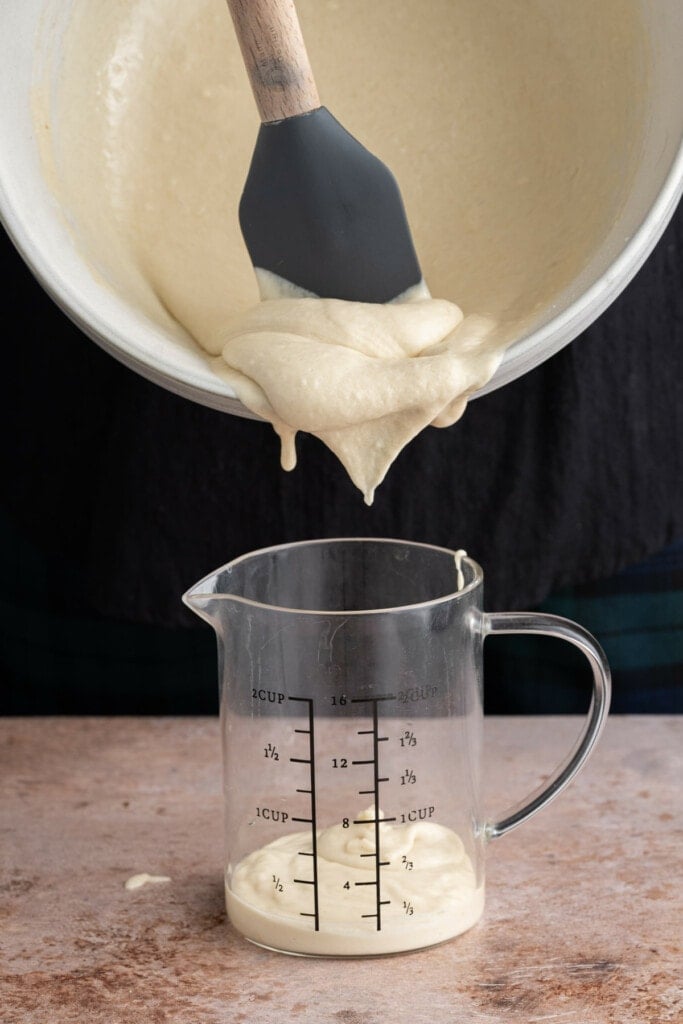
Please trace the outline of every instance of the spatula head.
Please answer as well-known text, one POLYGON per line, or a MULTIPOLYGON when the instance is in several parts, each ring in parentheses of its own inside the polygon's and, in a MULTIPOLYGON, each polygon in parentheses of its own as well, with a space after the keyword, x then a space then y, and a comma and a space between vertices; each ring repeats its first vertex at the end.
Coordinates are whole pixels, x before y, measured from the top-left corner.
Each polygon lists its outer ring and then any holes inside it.
POLYGON ((322 297, 374 303, 388 302, 421 281, 422 277, 397 183, 388 168, 351 136, 323 106, 313 112, 261 126, 240 205, 240 223, 252 264, 322 297))

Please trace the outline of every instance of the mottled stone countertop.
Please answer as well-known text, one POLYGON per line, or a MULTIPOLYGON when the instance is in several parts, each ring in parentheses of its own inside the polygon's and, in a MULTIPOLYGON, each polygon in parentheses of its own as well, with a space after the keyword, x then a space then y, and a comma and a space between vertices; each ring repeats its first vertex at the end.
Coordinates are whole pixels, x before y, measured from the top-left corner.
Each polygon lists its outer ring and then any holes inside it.
MULTIPOLYGON (((243 1024, 324 1024, 549 1022, 553 1024, 659 1024, 683 1021, 681 878, 681 799, 683 720, 670 717, 611 718, 593 760, 572 786, 532 821, 489 846, 487 869, 487 907, 483 922, 462 937, 425 951, 369 960, 292 958, 262 950, 241 939, 226 922, 222 895, 220 757, 217 721, 206 719, 7 719, 0 721, 0 1019, 5 1024, 243 1024), (124 880, 141 871, 171 876, 172 882, 126 892, 124 880)), ((578 733, 579 721, 572 718, 487 719, 487 805, 493 814, 540 783, 578 733)))

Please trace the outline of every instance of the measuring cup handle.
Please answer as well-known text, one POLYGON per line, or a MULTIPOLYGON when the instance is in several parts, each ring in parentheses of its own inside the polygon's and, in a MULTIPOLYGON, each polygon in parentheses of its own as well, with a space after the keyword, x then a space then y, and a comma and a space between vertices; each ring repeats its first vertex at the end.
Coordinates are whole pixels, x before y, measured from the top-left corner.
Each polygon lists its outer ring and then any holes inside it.
POLYGON ((582 651, 591 666, 593 677, 593 690, 591 703, 584 728, 574 748, 546 783, 532 794, 528 799, 509 810, 500 820, 485 824, 486 839, 494 839, 508 832, 529 818, 558 795, 579 771, 589 756, 605 724, 609 707, 611 688, 610 669, 603 651, 593 636, 581 626, 567 619, 558 616, 525 612, 511 613, 484 613, 483 618, 483 637, 495 634, 540 634, 566 640, 582 651))

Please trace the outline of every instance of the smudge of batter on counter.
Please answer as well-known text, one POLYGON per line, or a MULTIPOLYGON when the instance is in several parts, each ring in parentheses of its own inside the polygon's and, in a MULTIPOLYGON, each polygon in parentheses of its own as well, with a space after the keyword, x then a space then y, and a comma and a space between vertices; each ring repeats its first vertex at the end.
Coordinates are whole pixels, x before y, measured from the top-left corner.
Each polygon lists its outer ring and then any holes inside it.
POLYGON ((147 884, 158 884, 171 882, 171 878, 167 876, 153 875, 146 873, 139 873, 128 878, 124 884, 124 888, 129 891, 136 890, 147 884))

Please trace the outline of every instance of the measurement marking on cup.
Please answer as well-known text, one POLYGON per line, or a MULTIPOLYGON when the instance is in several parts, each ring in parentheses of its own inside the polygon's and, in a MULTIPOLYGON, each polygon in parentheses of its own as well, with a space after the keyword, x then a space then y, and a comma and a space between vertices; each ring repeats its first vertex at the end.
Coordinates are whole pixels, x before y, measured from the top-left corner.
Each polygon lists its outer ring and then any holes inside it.
MULTIPOLYGON (((397 821, 396 817, 385 817, 381 818, 371 818, 353 819, 353 824, 372 824, 387 823, 397 821)), ((293 822, 294 821, 299 819, 292 818, 293 822)))
POLYGON ((308 789, 302 788, 295 791, 310 795, 310 817, 292 817, 292 821, 311 824, 312 851, 299 851, 299 856, 312 857, 313 871, 313 876, 311 880, 295 878, 294 883, 313 886, 314 908, 313 912, 300 912, 300 916, 311 917, 314 922, 314 930, 319 932, 320 924, 317 841, 317 821, 315 763, 314 714, 313 699, 300 697, 289 697, 290 701, 303 703, 308 705, 308 729, 293 729, 296 734, 309 735, 309 745, 308 758, 302 758, 290 757, 290 762, 310 765, 310 781, 308 789))
POLYGON ((370 914, 362 914, 361 917, 364 918, 377 918, 377 930, 381 930, 380 924, 381 920, 381 912, 380 907, 390 904, 391 900, 377 900, 377 912, 370 914))
POLYGON ((372 698, 354 698, 351 703, 368 703, 372 705, 372 729, 357 730, 358 735, 372 735, 373 755, 371 759, 353 760, 352 765, 373 765, 373 789, 357 791, 362 795, 372 795, 374 799, 374 817, 370 819, 354 819, 353 824, 374 824, 375 851, 371 854, 360 854, 360 857, 373 857, 375 862, 375 880, 368 882, 357 882, 356 885, 369 885, 375 887, 375 913, 361 914, 361 917, 375 919, 377 931, 381 931, 382 907, 388 905, 391 901, 381 899, 381 868, 390 862, 381 860, 380 841, 380 821, 388 822, 395 821, 395 817, 379 818, 380 809, 379 788, 381 783, 389 781, 388 777, 382 777, 379 773, 379 743, 388 741, 389 737, 379 736, 378 723, 378 705, 380 701, 395 699, 393 694, 382 697, 372 698))

